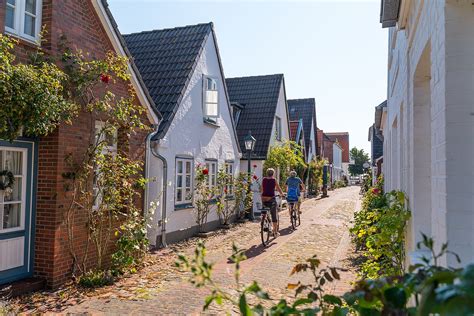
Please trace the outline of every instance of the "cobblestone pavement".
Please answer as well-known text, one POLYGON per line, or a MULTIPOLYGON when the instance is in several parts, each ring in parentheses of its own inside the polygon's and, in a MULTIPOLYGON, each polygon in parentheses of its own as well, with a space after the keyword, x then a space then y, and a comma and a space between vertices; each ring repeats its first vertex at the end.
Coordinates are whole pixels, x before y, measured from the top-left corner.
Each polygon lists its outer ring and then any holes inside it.
MULTIPOLYGON (((293 232, 289 227, 289 218, 286 211, 281 213, 281 236, 276 239, 266 248, 261 246, 259 232, 259 223, 250 223, 240 224, 206 239, 207 255, 208 261, 215 263, 213 274, 217 283, 226 288, 234 286, 233 265, 227 260, 232 251, 232 243, 235 242, 239 248, 244 249, 248 259, 241 263, 241 279, 244 284, 255 280, 276 300, 284 296, 289 297, 294 291, 286 289, 288 283, 311 282, 310 273, 288 276, 294 265, 316 254, 324 265, 347 268, 349 271, 341 273, 341 280, 330 284, 328 290, 333 293, 341 294, 350 289, 350 284, 355 278, 355 271, 350 265, 349 257, 352 250, 348 230, 348 226, 354 212, 360 205, 358 187, 348 187, 330 193, 330 197, 325 199, 309 199, 302 204, 301 225, 293 232)), ((118 282, 114 285, 83 295, 72 303, 60 306, 56 310, 36 309, 36 312, 59 312, 65 314, 91 314, 95 315, 140 314, 200 314, 205 297, 209 294, 209 289, 195 289, 188 281, 189 275, 178 270, 174 265, 177 253, 192 254, 197 241, 193 239, 159 251, 151 256, 147 267, 138 273, 118 282)), ((208 311, 212 314, 225 314, 221 307, 214 306, 208 311)), ((230 313, 236 312, 230 306, 225 306, 230 313)))

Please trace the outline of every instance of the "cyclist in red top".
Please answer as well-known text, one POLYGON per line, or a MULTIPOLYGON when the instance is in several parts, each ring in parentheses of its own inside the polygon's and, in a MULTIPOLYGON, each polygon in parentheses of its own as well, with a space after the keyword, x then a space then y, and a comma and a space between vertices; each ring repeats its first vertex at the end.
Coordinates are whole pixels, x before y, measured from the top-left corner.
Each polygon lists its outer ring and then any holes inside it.
POLYGON ((281 196, 283 196, 283 192, 274 176, 275 172, 274 168, 269 168, 266 172, 266 177, 263 178, 261 188, 262 202, 264 206, 270 208, 271 216, 272 217, 273 229, 275 236, 279 236, 278 227, 277 204, 275 196, 275 190, 279 192, 281 196))

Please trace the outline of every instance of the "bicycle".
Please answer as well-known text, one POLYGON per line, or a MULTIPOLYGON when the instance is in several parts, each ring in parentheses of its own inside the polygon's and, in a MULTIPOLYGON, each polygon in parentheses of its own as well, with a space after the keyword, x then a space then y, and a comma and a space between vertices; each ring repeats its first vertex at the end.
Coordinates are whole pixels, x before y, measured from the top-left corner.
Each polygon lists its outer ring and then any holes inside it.
POLYGON ((261 211, 261 228, 260 230, 261 238, 263 246, 267 246, 269 242, 271 234, 272 236, 273 234, 273 224, 271 220, 270 219, 270 214, 269 216, 270 208, 262 208, 261 211))
POLYGON ((290 210, 290 219, 293 230, 295 230, 297 226, 301 225, 301 219, 299 209, 297 212, 297 208, 296 206, 298 203, 298 201, 288 201, 288 206, 290 210))
MULTIPOLYGON (((261 210, 261 227, 260 232, 262 243, 265 246, 269 245, 270 237, 274 235, 273 224, 271 218, 270 211, 270 207, 267 207, 263 206, 261 210)), ((276 213, 277 219, 277 232, 279 229, 279 223, 278 219, 279 215, 278 214, 278 209, 276 213)), ((279 196, 274 197, 277 199, 278 197, 279 196)))

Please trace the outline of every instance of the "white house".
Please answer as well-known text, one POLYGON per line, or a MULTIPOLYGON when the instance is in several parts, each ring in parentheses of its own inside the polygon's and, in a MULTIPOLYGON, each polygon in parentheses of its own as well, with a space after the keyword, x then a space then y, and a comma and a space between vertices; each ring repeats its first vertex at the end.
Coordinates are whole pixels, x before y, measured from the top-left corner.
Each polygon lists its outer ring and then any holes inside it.
POLYGON ((304 99, 294 99, 288 100, 288 109, 291 121, 297 121, 301 119, 303 120, 303 124, 305 143, 305 147, 304 145, 306 151, 305 156, 308 163, 319 155, 317 148, 318 148, 317 132, 316 109, 316 104, 314 98, 308 98, 304 99))
POLYGON ((226 81, 230 99, 234 109, 234 115, 238 136, 242 151, 241 171, 246 173, 248 160, 244 144, 244 137, 250 132, 256 140, 255 148, 251 158, 251 171, 261 179, 263 172, 263 165, 271 146, 290 139, 289 130, 289 119, 284 79, 282 74, 256 76, 236 78, 227 78, 226 81))
MULTIPOLYGON (((146 201, 149 205, 152 201, 160 202, 148 233, 151 243, 159 245, 193 236, 197 231, 196 219, 193 204, 194 171, 197 164, 206 164, 209 170, 209 186, 215 186, 218 170, 222 168, 235 177, 239 173, 240 153, 216 39, 213 23, 169 29, 150 31, 126 35, 125 40, 148 89, 163 117, 157 132, 151 139, 152 150, 147 168, 149 176, 154 177, 158 180, 148 184, 146 201)), ((208 230, 218 225, 218 216, 214 209, 209 216, 208 230)))
POLYGON ((344 173, 342 159, 342 147, 337 141, 332 144, 333 153, 332 158, 333 156, 332 165, 332 180, 333 182, 341 180, 344 173))
MULTIPOLYGON (((434 1, 406 0, 382 0, 381 21, 384 27, 389 27, 388 83, 388 95, 387 112, 383 119, 384 149, 384 169, 386 190, 399 189, 408 195, 412 217, 409 224, 408 241, 409 258, 414 260, 421 254, 415 251, 416 244, 421 238, 421 232, 433 237, 438 247, 449 241, 449 249, 460 255, 463 265, 474 262, 474 65, 474 8, 472 0, 438 0, 434 1)), ((455 266, 456 262, 451 255, 443 259, 444 264, 455 266)))

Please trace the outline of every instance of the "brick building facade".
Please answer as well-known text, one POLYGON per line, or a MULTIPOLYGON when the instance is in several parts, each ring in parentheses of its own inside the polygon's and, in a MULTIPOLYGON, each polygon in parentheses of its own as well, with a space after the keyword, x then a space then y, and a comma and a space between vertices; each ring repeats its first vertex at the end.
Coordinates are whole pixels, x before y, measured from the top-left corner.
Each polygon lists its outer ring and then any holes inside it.
MULTIPOLYGON (((96 118, 88 113, 82 113, 69 125, 63 124, 49 136, 24 141, 32 144, 33 151, 27 155, 36 156, 26 162, 32 164, 31 179, 32 183, 31 190, 25 201, 29 201, 31 215, 25 208, 26 220, 25 233, 22 245, 25 249, 25 255, 22 262, 25 267, 21 269, 5 265, 3 272, 0 258, 0 283, 34 275, 46 279, 48 287, 55 288, 67 281, 72 272, 73 261, 69 252, 67 231, 64 218, 65 210, 71 199, 70 194, 65 189, 66 181, 62 175, 72 170, 65 158, 70 155, 76 159, 80 158, 94 137, 96 118)), ((65 39, 73 49, 79 49, 93 58, 103 58, 107 52, 112 51, 120 55, 126 55, 126 50, 121 43, 121 37, 116 28, 105 1, 95 0, 37 0, 36 18, 41 20, 28 23, 43 26, 46 30, 41 47, 47 55, 61 55, 61 41, 65 39)), ((15 50, 18 62, 28 62, 28 53, 37 49, 37 45, 27 36, 28 31, 27 16, 28 7, 23 0, 16 1, 16 7, 12 7, 6 0, 0 0, 0 25, 5 27, 2 32, 16 37, 20 41, 15 50), (25 14, 25 25, 19 27, 19 31, 16 35, 11 27, 17 26, 12 17, 24 17, 20 14, 25 14)), ((131 63, 132 82, 137 95, 137 101, 148 110, 142 119, 147 126, 158 123, 159 113, 153 110, 154 106, 131 63)), ((131 156, 138 157, 144 161, 145 155, 147 132, 138 132, 130 137, 129 141, 119 134, 118 143, 119 150, 127 151, 131 156)), ((76 221, 74 244, 78 249, 85 246, 87 239, 86 218, 79 216, 76 221)), ((120 97, 129 95, 129 87, 127 83, 113 85, 112 92, 120 97)), ((2 233, 0 229, 0 249, 4 241, 4 251, 8 251, 8 239, 1 239, 2 233)), ((94 266, 96 258, 91 250, 88 262, 88 266, 94 266)), ((5 148, 10 148, 7 144, 3 143, 5 148)))

